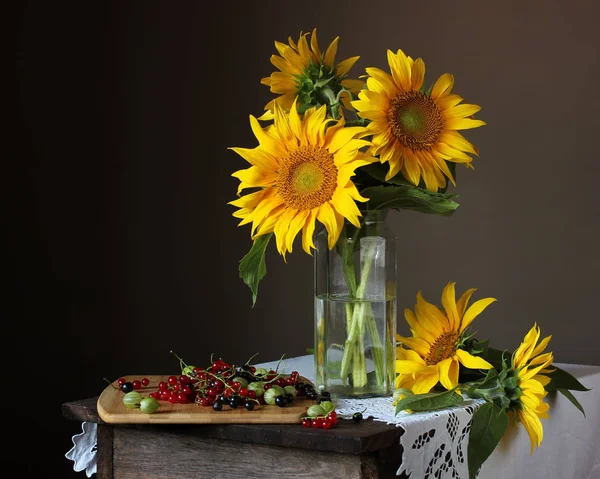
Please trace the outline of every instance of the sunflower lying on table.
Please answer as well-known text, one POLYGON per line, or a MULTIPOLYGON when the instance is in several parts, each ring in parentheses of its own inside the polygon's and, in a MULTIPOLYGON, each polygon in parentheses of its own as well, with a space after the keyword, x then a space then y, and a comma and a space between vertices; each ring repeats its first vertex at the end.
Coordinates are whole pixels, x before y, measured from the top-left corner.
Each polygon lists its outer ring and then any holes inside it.
POLYGON ((397 349, 395 405, 397 414, 401 411, 422 411, 438 409, 459 404, 463 401, 463 395, 468 399, 479 398, 488 401, 475 411, 469 444, 469 469, 472 476, 492 452, 506 431, 511 416, 523 424, 530 438, 532 455, 543 439, 543 428, 540 418, 548 419, 549 404, 543 400, 550 391, 560 391, 583 412, 582 407, 568 390, 588 390, 567 372, 551 366, 554 359, 552 352, 544 352, 551 338, 546 337, 540 341, 540 329, 535 323, 513 354, 488 347, 488 340, 480 341, 475 338, 469 327, 474 319, 497 299, 493 298, 480 299, 467 308, 475 289, 469 289, 456 302, 455 295, 455 282, 445 285, 441 298, 444 312, 435 305, 425 301, 419 291, 414 312, 406 308, 404 314, 413 337, 398 336, 399 345, 397 349), (495 436, 484 441, 479 437, 472 437, 482 430, 495 432, 495 436), (494 424, 494 427, 479 428, 478 423, 494 424))

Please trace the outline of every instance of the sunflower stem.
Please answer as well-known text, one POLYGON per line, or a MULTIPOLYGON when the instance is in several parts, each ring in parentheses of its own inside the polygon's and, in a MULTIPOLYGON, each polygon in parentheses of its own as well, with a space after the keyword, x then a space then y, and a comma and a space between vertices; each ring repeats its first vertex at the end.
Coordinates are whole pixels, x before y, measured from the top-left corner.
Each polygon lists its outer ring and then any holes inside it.
MULTIPOLYGON (((369 277, 375 257, 376 245, 367 248, 361 270, 360 281, 356 290, 355 298, 359 301, 353 306, 352 319, 348 322, 349 326, 348 335, 342 359, 341 374, 344 381, 348 374, 350 363, 352 363, 352 376, 353 386, 358 388, 366 386, 368 381, 366 367, 366 361, 364 347, 365 328, 368 328, 373 344, 373 359, 375 363, 376 374, 378 385, 384 382, 384 365, 383 350, 375 322, 370 303, 364 300, 369 277)), ((346 259, 345 264, 350 263, 346 259)))

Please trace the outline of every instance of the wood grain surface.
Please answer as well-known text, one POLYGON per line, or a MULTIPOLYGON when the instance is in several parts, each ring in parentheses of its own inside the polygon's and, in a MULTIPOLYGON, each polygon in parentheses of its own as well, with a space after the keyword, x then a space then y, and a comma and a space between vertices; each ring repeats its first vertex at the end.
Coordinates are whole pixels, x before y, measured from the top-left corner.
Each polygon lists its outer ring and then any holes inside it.
MULTIPOLYGON (((217 412, 210 407, 204 407, 193 403, 187 404, 174 404, 167 401, 159 401, 161 407, 154 413, 150 414, 144 413, 138 408, 127 408, 122 401, 124 394, 121 390, 116 389, 116 382, 104 389, 97 401, 98 414, 107 424, 290 424, 299 423, 309 407, 317 402, 303 398, 297 398, 289 405, 283 408, 272 405, 262 405, 249 412, 242 406, 234 409, 224 406, 222 411, 217 412)), ((138 392, 144 397, 158 389, 158 382, 167 380, 168 376, 146 376, 150 381, 149 386, 140 388, 138 392)), ((123 376, 127 380, 140 379, 141 375, 123 376)), ((306 379, 302 377, 303 382, 308 383, 306 379)))

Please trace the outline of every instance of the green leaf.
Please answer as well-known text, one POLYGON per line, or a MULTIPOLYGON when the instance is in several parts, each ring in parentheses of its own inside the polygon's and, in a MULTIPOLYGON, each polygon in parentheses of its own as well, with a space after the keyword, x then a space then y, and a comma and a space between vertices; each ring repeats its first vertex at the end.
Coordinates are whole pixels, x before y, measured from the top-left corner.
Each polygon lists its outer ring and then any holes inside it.
POLYGON ((544 388, 548 391, 555 391, 561 389, 583 391, 589 391, 590 389, 584 386, 572 375, 564 370, 559 368, 554 365, 548 367, 556 370, 551 373, 544 374, 551 378, 551 382, 544 388))
POLYGON ((415 395, 406 397, 398 402, 396 406, 396 414, 403 410, 408 409, 412 411, 427 411, 440 409, 461 403, 464 399, 452 389, 452 390, 436 393, 417 394, 415 395))
POLYGON ((469 440, 468 453, 469 479, 475 479, 477 473, 481 466, 493 451, 505 433, 508 426, 509 418, 506 410, 500 408, 494 403, 488 402, 477 409, 473 416, 469 440))
POLYGON ((404 209, 416 211, 423 213, 450 216, 455 212, 459 205, 452 199, 457 196, 430 192, 411 185, 403 185, 395 186, 392 185, 388 186, 373 186, 363 189, 360 193, 370 200, 367 204, 369 209, 404 209))
POLYGON ((258 286, 260 281, 266 276, 265 250, 273 234, 274 233, 258 236, 254 241, 251 250, 241 259, 239 267, 239 275, 250 288, 252 292, 253 306, 255 305, 258 293, 258 286))
POLYGON ((585 412, 582 406, 579 402, 569 390, 565 389, 558 389, 558 393, 559 392, 565 396, 576 407, 581 411, 585 418, 585 412))

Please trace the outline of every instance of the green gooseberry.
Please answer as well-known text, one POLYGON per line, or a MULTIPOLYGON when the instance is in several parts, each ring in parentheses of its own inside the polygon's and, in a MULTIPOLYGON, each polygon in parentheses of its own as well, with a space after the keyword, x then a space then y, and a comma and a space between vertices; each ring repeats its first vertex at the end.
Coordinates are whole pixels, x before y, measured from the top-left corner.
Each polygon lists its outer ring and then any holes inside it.
POLYGON ((335 405, 330 401, 324 401, 319 404, 324 410, 326 415, 334 410, 335 410, 335 405))
POLYGON ((264 392, 264 399, 265 403, 271 405, 275 405, 275 401, 277 397, 283 395, 283 393, 272 387, 264 392))
POLYGON ((309 407, 307 411, 307 415, 314 418, 315 417, 324 416, 326 415, 325 410, 321 405, 313 405, 309 407))
POLYGON ((142 397, 140 393, 136 391, 133 391, 126 393, 123 398, 123 404, 128 408, 134 408, 139 407, 140 404, 142 400, 142 397))
POLYGON ((257 394, 256 395, 257 398, 263 396, 265 392, 264 387, 264 382, 258 381, 256 382, 252 382, 248 384, 247 388, 249 391, 253 391, 257 394))
POLYGON ((155 398, 151 397, 145 397, 141 400, 140 405, 140 410, 144 413, 152 414, 153 413, 157 411, 160 405, 158 401, 155 398))
POLYGON ((286 385, 283 389, 285 395, 290 394, 294 397, 292 398, 296 398, 297 392, 295 386, 290 385, 286 385))

